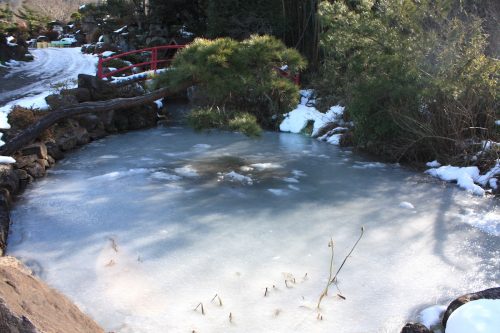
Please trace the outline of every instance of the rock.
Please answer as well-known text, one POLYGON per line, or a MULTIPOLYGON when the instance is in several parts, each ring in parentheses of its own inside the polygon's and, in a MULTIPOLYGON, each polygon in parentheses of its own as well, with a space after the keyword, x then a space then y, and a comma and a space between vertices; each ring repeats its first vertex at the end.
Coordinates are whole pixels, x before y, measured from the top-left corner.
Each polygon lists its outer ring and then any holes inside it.
POLYGON ((80 311, 70 300, 35 277, 31 273, 23 264, 13 257, 1 257, 0 262, 0 332, 38 333, 45 332, 98 333, 104 333, 103 329, 98 326, 94 321, 80 311))
POLYGON ((445 329, 448 319, 453 312, 461 306, 468 302, 481 299, 500 299, 500 287, 495 287, 497 288, 492 288, 473 293, 466 294, 459 297, 452 302, 450 304, 446 310, 443 317, 442 324, 445 329))
POLYGON ((93 131, 99 128, 104 128, 104 124, 98 116, 91 114, 84 114, 86 115, 79 116, 74 119, 78 121, 79 125, 84 128, 89 132, 93 131))
POLYGON ((56 165, 54 164, 56 163, 55 159, 51 156, 49 154, 47 160, 50 166, 56 165))
POLYGON ((65 96, 66 95, 70 95, 75 97, 78 102, 79 103, 91 101, 91 94, 89 89, 85 88, 75 88, 71 89, 65 89, 61 90, 61 95, 65 96))
MULTIPOLYGON (((0 256, 3 256, 6 248, 7 248, 7 237, 9 236, 10 216, 9 212, 10 210, 9 206, 6 202, 10 201, 10 197, 4 197, 5 193, 5 189, 4 191, 0 192, 0 202, 3 202, 0 206, 0 256)), ((0 322, 2 321, 2 317, 0 314, 0 322)), ((4 332, 1 329, 0 332, 4 332)))
POLYGON ((35 143, 25 147, 21 150, 21 154, 26 156, 27 155, 36 155, 41 159, 47 159, 48 154, 47 153, 47 148, 45 144, 43 143, 35 143))
POLYGON ((46 172, 44 164, 39 162, 39 160, 37 160, 34 164, 25 168, 29 175, 30 175, 35 178, 40 178, 44 177, 46 172))
POLYGON ((77 143, 77 145, 84 145, 88 143, 90 141, 90 137, 86 129, 81 127, 80 127, 73 129, 73 133, 76 139, 77 143))
POLYGON ((431 333, 431 332, 428 328, 423 325, 419 323, 408 323, 402 328, 401 333, 431 333))
POLYGON ((72 95, 51 94, 53 95, 48 95, 45 99, 50 108, 54 110, 56 109, 78 104, 78 101, 76 97, 72 95))
POLYGON ((46 145, 48 153, 54 160, 59 160, 63 158, 64 158, 64 154, 60 149, 58 144, 54 142, 45 142, 46 145))
POLYGON ((0 165, 0 188, 4 188, 7 189, 10 193, 14 194, 18 192, 19 188, 19 179, 18 175, 14 169, 11 165, 0 165))
POLYGON ((16 157, 16 161, 15 166, 20 169, 23 169, 29 166, 33 166, 36 162, 38 160, 38 156, 36 155, 28 155, 26 156, 22 156, 16 157))
POLYGON ((104 137, 108 134, 107 133, 104 129, 105 128, 99 128, 94 130, 90 132, 89 131, 89 136, 91 140, 91 141, 99 139, 104 137))
POLYGON ((62 136, 57 139, 57 143, 59 148, 63 151, 67 151, 74 148, 77 144, 77 139, 76 137, 69 134, 62 136))
POLYGON ((78 88, 84 88, 89 90, 91 98, 94 101, 102 100, 106 100, 114 98, 117 96, 117 90, 115 86, 103 80, 99 80, 96 76, 93 76, 85 74, 78 74, 78 88))
POLYGON ((24 190, 28 184, 32 181, 32 179, 25 170, 21 169, 16 169, 15 172, 19 179, 19 188, 18 190, 19 192, 24 191, 24 190))

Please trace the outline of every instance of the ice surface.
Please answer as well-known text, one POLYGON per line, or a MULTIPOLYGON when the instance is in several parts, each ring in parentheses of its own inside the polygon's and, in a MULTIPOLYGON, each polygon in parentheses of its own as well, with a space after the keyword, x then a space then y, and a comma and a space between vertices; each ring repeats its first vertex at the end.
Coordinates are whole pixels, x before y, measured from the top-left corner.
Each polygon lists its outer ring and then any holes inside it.
POLYGON ((451 314, 447 322, 446 333, 498 333, 500 329, 500 300, 482 299, 469 302, 461 306, 451 314))
POLYGON ((496 285, 500 278, 500 238, 469 224, 474 216, 479 224, 488 213, 498 211, 497 202, 484 197, 476 197, 450 184, 437 184, 429 176, 409 172, 402 168, 350 168, 348 163, 369 163, 357 155, 303 136, 281 133, 264 133, 260 139, 250 139, 235 133, 198 134, 186 129, 159 128, 111 137, 66 156, 46 178, 31 185, 12 210, 13 225, 7 253, 20 257, 51 285, 66 294, 108 331, 120 333, 197 332, 355 333, 398 332, 406 321, 418 319, 419 312, 431 302, 446 304, 458 295, 496 285), (357 239, 361 226, 365 226, 365 235, 339 275, 339 287, 346 299, 337 298, 335 288, 321 303, 322 320, 317 320, 316 304, 327 280, 330 255, 329 238, 335 239, 335 269, 357 239), (220 175, 232 172, 253 178, 253 186, 242 186, 234 182, 218 181, 220 175), (239 167, 265 163, 279 164, 280 168, 268 168, 243 171, 239 167), (409 215, 397 205, 404 200, 419 208, 409 215), (285 178, 300 180, 299 190, 292 188, 285 178), (120 152, 121 159, 100 159, 96 157, 116 154, 120 152), (146 168, 141 158, 161 161, 146 168), (176 172, 177 168, 200 176, 187 177, 176 172), (198 143, 210 145, 210 149, 191 149, 198 143), (177 135, 166 140, 162 135, 174 131, 177 135), (206 315, 195 309, 201 301, 206 315), (349 153, 350 162, 339 163, 349 153), (274 195, 269 189, 286 195, 274 195))

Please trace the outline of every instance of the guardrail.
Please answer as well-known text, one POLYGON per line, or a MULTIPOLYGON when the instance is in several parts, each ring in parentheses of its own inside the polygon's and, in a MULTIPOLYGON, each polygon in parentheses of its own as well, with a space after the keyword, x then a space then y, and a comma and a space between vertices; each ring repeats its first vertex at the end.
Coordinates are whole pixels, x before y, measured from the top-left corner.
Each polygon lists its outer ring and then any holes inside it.
POLYGON ((185 47, 185 45, 166 45, 162 46, 159 46, 141 49, 118 54, 107 57, 103 57, 102 54, 99 54, 98 66, 97 75, 99 79, 109 78, 109 77, 134 68, 139 68, 143 69, 148 66, 150 70, 155 72, 160 64, 169 63, 172 59, 173 56, 165 55, 159 58, 159 51, 166 50, 177 50, 185 47), (105 73, 103 72, 105 63, 110 61, 114 59, 120 59, 126 56, 136 54, 143 54, 145 53, 149 53, 149 59, 150 60, 124 67, 119 68, 115 70, 105 73))

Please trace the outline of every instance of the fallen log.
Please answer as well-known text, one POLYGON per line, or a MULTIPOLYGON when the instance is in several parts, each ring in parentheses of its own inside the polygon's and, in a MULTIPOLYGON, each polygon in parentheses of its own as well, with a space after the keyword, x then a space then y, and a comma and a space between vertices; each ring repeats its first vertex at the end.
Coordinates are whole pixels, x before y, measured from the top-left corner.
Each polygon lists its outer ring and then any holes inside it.
POLYGON ((141 96, 129 98, 118 98, 104 101, 90 102, 86 102, 70 106, 57 109, 49 113, 7 142, 0 149, 0 155, 10 156, 31 142, 41 135, 41 133, 56 123, 64 119, 88 113, 96 113, 122 109, 138 106, 166 97, 171 96, 189 87, 193 83, 186 83, 173 88, 163 88, 141 96))

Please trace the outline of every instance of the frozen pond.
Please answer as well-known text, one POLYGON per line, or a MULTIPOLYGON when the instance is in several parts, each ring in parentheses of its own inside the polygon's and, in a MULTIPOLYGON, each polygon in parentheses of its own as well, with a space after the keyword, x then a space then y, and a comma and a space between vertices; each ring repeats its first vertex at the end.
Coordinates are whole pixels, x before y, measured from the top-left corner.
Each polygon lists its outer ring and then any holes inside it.
POLYGON ((13 224, 9 247, 10 254, 18 256, 51 285, 64 292, 108 331, 123 333, 194 332, 338 332, 349 333, 398 332, 404 321, 415 319, 421 309, 434 304, 444 304, 460 294, 498 285, 500 281, 500 239, 499 214, 496 201, 472 196, 456 187, 395 166, 367 161, 349 151, 295 134, 265 133, 261 139, 250 139, 235 133, 198 134, 181 127, 155 129, 115 136, 90 144, 59 163, 45 179, 34 184, 21 199, 13 213, 13 224), (339 298, 335 286, 323 301, 319 321, 316 304, 327 280, 330 256, 329 239, 334 238, 336 268, 358 237, 361 226, 365 226, 365 235, 339 276, 339 287, 346 300, 339 298))

